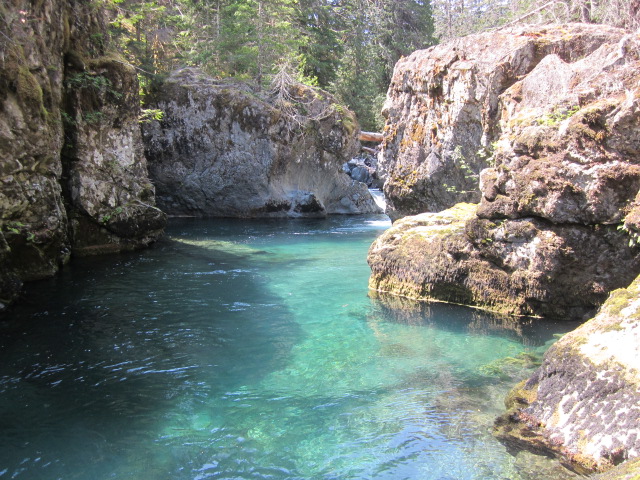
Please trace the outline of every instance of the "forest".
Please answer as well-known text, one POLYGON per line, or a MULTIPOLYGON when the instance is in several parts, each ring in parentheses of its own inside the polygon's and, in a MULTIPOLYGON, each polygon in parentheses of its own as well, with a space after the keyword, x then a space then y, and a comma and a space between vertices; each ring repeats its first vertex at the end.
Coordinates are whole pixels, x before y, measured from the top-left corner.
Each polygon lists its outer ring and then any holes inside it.
POLYGON ((321 87, 335 94, 356 113, 364 129, 377 130, 384 124, 380 112, 395 63, 401 57, 445 40, 518 22, 539 23, 576 21, 601 23, 634 29, 638 27, 638 0, 277 0, 98 0, 113 12, 112 35, 119 48, 139 70, 144 92, 171 70, 184 66, 198 66, 208 73, 219 78, 233 77, 265 87, 276 72, 285 69, 304 83, 321 87))

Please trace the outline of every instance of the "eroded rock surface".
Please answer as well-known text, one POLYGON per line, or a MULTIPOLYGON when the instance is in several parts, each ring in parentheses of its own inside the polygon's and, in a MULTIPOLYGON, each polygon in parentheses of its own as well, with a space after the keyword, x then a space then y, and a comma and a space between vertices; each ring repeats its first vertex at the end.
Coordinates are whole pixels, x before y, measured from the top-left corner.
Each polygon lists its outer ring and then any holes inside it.
POLYGON ((108 18, 101 10, 81 1, 46 0, 38 2, 19 0, 0 5, 3 34, 0 38, 0 239, 0 304, 7 304, 17 295, 23 282, 53 275, 72 253, 101 246, 108 250, 136 248, 153 240, 164 227, 164 215, 154 207, 154 194, 147 177, 138 124, 137 80, 134 71, 123 65, 123 60, 106 54, 108 18))
MULTIPOLYGON (((531 123, 551 112, 556 104, 583 105, 615 91, 622 94, 625 90, 619 86, 595 83, 585 90, 574 85, 580 75, 596 77, 606 67, 609 71, 634 56, 631 44, 626 54, 616 55, 625 31, 598 25, 569 24, 545 27, 517 27, 470 36, 414 53, 400 60, 396 66, 383 112, 387 119, 379 168, 385 180, 384 190, 388 201, 388 213, 393 219, 428 211, 439 211, 462 201, 480 201, 478 186, 478 173, 490 164, 495 142, 501 138, 508 115, 513 117, 513 110, 529 112, 531 123), (588 72, 589 65, 593 65, 593 75, 588 72), (514 101, 507 105, 506 97, 514 101)), ((618 121, 629 125, 629 118, 618 121)))
MULTIPOLYGON (((562 338, 546 353, 542 365, 531 378, 517 387, 509 397, 506 405, 511 410, 496 422, 496 434, 508 445, 558 455, 574 468, 589 471, 602 471, 627 460, 640 458, 640 277, 628 288, 614 291, 602 307, 597 316, 562 338)), ((627 467, 604 478, 626 478, 627 467)))
POLYGON ((364 184, 350 179, 342 170, 342 165, 357 153, 356 124, 355 117, 334 102, 328 94, 292 84, 288 93, 303 107, 305 113, 296 119, 289 115, 265 95, 252 90, 247 85, 226 83, 213 80, 195 69, 184 69, 173 74, 162 86, 156 97, 156 106, 166 114, 161 122, 148 125, 144 130, 146 150, 150 163, 150 174, 156 186, 159 206, 170 215, 253 217, 286 216, 323 216, 329 214, 375 213, 380 211, 364 184))
MULTIPOLYGON (((640 185, 640 58, 640 36, 600 26, 562 25, 543 28, 530 27, 473 36, 458 42, 417 53, 402 62, 396 70, 395 89, 404 78, 404 102, 391 104, 413 126, 439 125, 431 116, 445 112, 452 115, 458 104, 457 86, 464 73, 442 68, 443 58, 449 58, 460 70, 460 45, 468 45, 476 60, 467 60, 464 72, 473 77, 460 85, 478 87, 475 96, 464 94, 470 105, 478 112, 477 135, 464 137, 468 151, 483 147, 489 137, 497 140, 492 146, 494 167, 481 171, 481 197, 478 209, 455 229, 434 239, 414 235, 409 227, 418 220, 431 224, 430 216, 399 220, 394 228, 407 230, 406 234, 383 236, 371 250, 372 288, 404 295, 408 288, 416 298, 432 298, 486 307, 506 313, 581 318, 593 313, 611 290, 629 285, 640 271, 640 257, 637 247, 640 212, 636 198, 640 185), (490 90, 477 72, 504 72, 521 72, 490 90), (439 80, 438 97, 411 85, 425 73, 439 80), (422 117, 433 123, 418 122, 419 115, 407 114, 432 102, 434 111, 425 110, 422 117), (516 68, 515 51, 529 62, 524 70, 516 68)), ((391 174, 385 187, 397 214, 417 208, 436 208, 442 205, 427 205, 431 194, 419 188, 406 188, 406 198, 422 199, 409 209, 393 193, 394 184, 414 177, 391 174)), ((391 130, 385 147, 389 153, 394 143, 417 149, 409 158, 419 161, 426 146, 434 151, 435 145, 399 139, 391 130)), ((444 182, 453 165, 437 161, 438 168, 418 182, 422 185, 444 182)), ((466 119, 458 114, 444 124, 452 130, 440 143, 464 133, 466 119)), ((391 165, 391 171, 398 173, 406 161, 391 165)))

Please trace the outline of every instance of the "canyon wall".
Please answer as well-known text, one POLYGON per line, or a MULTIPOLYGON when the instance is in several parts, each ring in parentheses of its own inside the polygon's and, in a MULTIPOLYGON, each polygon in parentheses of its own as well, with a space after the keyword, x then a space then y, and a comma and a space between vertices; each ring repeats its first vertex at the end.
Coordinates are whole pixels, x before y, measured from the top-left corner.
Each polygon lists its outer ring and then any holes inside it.
POLYGON ((139 105, 136 72, 123 59, 108 51, 107 17, 104 11, 86 2, 54 0, 35 1, 17 0, 0 6, 0 115, 0 305, 8 304, 17 296, 23 282, 52 275, 74 254, 88 254, 137 248, 148 244, 160 234, 165 224, 165 215, 155 207, 154 190, 148 179, 138 123, 139 105))
MULTIPOLYGON (((425 231, 433 222, 427 213, 397 221, 394 230, 406 230, 405 234, 386 234, 373 245, 369 258, 372 270, 371 288, 423 298, 458 302, 513 314, 586 318, 606 299, 609 291, 626 286, 640 273, 640 256, 635 244, 638 237, 637 195, 640 188, 640 89, 639 37, 620 30, 591 25, 559 25, 543 27, 525 27, 474 36, 414 54, 399 63, 387 102, 387 112, 413 112, 414 105, 426 105, 420 124, 417 116, 405 117, 410 129, 452 131, 441 143, 444 152, 459 150, 455 132, 478 131, 476 137, 460 140, 464 152, 482 148, 486 138, 492 138, 490 166, 479 173, 479 207, 461 220, 461 228, 444 230, 435 238, 425 231), (450 71, 450 65, 461 67, 461 45, 475 45, 470 50, 479 60, 466 60, 464 71, 473 78, 463 85, 485 85, 477 71, 502 72, 510 78, 495 84, 490 94, 462 96, 477 109, 478 128, 467 130, 459 114, 461 99, 457 89, 445 82, 437 90, 439 96, 429 97, 425 89, 397 96, 397 87, 431 68, 427 76, 450 71), (434 114, 448 120, 437 123, 434 114), (409 73, 411 60, 417 73, 409 73)), ((398 139, 398 130, 390 119, 383 157, 387 172, 385 188, 395 214, 418 209, 437 211, 467 194, 445 195, 433 204, 420 185, 454 183, 450 178, 464 170, 454 162, 437 162, 439 170, 415 183, 403 174, 409 158, 418 163, 422 154, 437 145, 398 139), (394 186, 404 182, 405 197, 422 199, 410 208, 398 210, 398 205, 409 205, 394 194, 394 186), (392 144, 413 145, 391 165, 387 158, 392 144)))
MULTIPOLYGON (((622 91, 619 87, 608 87, 611 92, 584 91, 571 84, 576 81, 574 69, 581 71, 596 61, 592 54, 609 55, 600 49, 604 44, 614 50, 625 36, 625 31, 600 25, 568 25, 535 28, 517 27, 464 37, 414 53, 400 60, 396 66, 383 111, 386 121, 379 168, 385 180, 384 191, 388 201, 388 214, 394 219, 427 211, 440 211, 460 202, 478 202, 481 197, 478 187, 480 170, 495 164, 496 142, 505 136, 504 125, 516 112, 529 112, 528 124, 537 125, 536 120, 548 114, 557 119, 562 108, 574 108, 599 96, 622 91), (536 78, 548 73, 538 88, 536 78), (524 88, 525 98, 518 97, 518 91, 524 88), (572 97, 565 96, 569 88, 575 93, 572 97)), ((600 58, 594 68, 601 69, 605 66, 600 58)), ((611 57, 610 62, 625 60, 611 57)))
POLYGON ((569 467, 581 473, 608 471, 597 478, 636 478, 640 446, 638 382, 640 367, 639 319, 640 224, 640 35, 599 25, 571 25, 521 26, 467 37, 411 55, 398 63, 385 108, 387 123, 380 163, 386 176, 385 191, 395 223, 370 249, 371 289, 422 300, 443 300, 515 315, 591 320, 556 343, 546 354, 542 366, 507 398, 508 412, 496 422, 496 434, 508 447, 558 456, 569 467))

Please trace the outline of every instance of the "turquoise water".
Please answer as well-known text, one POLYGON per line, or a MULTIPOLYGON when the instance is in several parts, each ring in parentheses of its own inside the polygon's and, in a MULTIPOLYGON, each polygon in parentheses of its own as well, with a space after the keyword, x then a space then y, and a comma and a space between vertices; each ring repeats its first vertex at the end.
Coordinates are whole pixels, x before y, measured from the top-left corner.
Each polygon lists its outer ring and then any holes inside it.
POLYGON ((147 251, 105 258, 75 260, 59 277, 29 286, 23 305, 0 323, 0 479, 379 479, 539 479, 541 468, 550 468, 555 478, 565 478, 555 465, 527 457, 512 457, 491 435, 492 420, 503 411, 502 399, 511 386, 531 372, 541 353, 569 326, 550 322, 510 323, 481 312, 442 304, 424 305, 392 298, 368 297, 366 252, 373 239, 390 225, 384 216, 312 220, 241 221, 237 220, 173 220, 166 239, 147 251))

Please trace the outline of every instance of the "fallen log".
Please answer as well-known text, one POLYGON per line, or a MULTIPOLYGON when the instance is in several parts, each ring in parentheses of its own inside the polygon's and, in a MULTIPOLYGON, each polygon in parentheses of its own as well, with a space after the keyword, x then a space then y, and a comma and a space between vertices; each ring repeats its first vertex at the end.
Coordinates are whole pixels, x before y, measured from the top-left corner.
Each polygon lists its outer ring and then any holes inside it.
POLYGON ((379 133, 371 132, 367 132, 361 131, 358 136, 359 141, 372 142, 378 143, 382 142, 384 138, 383 134, 379 133))
POLYGON ((363 151, 372 155, 377 155, 378 151, 378 150, 371 148, 362 146, 361 149, 363 151))

